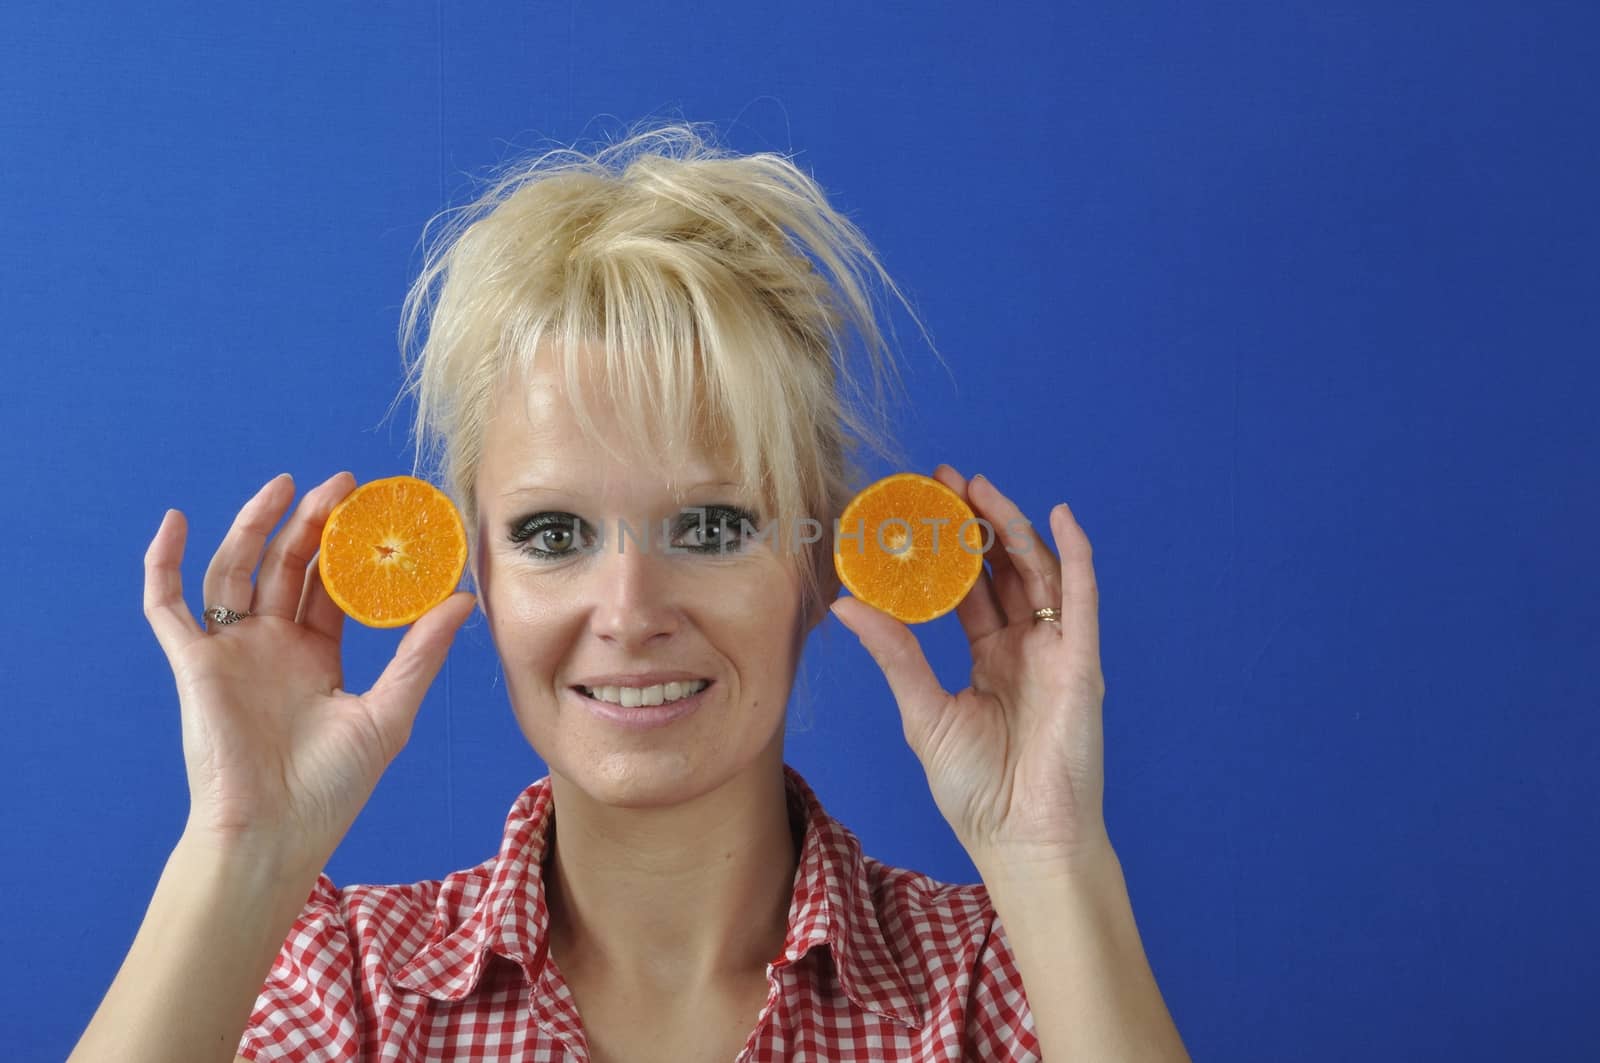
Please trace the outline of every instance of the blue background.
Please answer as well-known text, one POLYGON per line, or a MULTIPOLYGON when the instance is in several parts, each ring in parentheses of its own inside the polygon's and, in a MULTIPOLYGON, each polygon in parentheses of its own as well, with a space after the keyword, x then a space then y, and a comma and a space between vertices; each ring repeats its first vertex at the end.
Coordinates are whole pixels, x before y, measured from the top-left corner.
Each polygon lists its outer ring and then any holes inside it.
MULTIPOLYGON (((1196 1060, 1485 1060, 1600 1057, 1592 1009, 1600 974, 1596 656, 1600 593, 1595 564, 1600 25, 1594 4, 1382 3, 859 5, 447 3, 219 5, 11 4, 0 7, 0 268, 4 361, 0 379, 0 666, 7 726, 0 861, 0 1041, 10 1059, 61 1059, 76 1040, 123 958, 187 809, 176 702, 166 665, 141 616, 141 555, 168 505, 192 522, 185 574, 193 607, 206 560, 241 502, 281 470, 307 487, 343 467, 366 479, 409 469, 405 419, 382 420, 400 380, 394 332, 426 219, 470 193, 469 175, 545 142, 605 137, 647 114, 714 122, 736 149, 794 152, 872 238, 918 305, 952 371, 940 369, 905 316, 895 323, 912 373, 903 439, 924 472, 941 460, 990 476, 1037 521, 1066 499, 1091 536, 1101 588, 1108 816, 1153 969, 1196 1060)), ((510 801, 544 770, 513 724, 481 617, 464 631, 400 755, 327 870, 338 884, 433 879, 491 856, 510 801)), ((953 882, 978 879, 931 799, 884 682, 855 640, 831 619, 808 655, 811 729, 791 732, 787 755, 873 856, 953 882)), ((349 685, 374 678, 398 636, 349 626, 349 685)), ((963 681, 964 648, 953 616, 918 630, 947 684, 963 681)))

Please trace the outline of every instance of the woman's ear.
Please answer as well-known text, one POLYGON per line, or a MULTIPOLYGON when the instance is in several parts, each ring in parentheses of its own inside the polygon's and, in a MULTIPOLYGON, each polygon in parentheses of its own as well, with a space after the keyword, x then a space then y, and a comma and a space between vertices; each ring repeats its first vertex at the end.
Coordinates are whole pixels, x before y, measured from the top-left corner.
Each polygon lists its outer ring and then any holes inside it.
POLYGON ((469 533, 469 541, 472 545, 469 551, 465 573, 470 589, 476 597, 476 607, 487 619, 488 613, 483 591, 485 585, 483 568, 485 563, 486 545, 481 526, 475 526, 469 533))
POLYGON ((809 614, 806 619, 806 631, 811 631, 829 615, 829 607, 839 594, 842 586, 833 562, 831 550, 818 552, 815 556, 817 593, 810 605, 809 614))

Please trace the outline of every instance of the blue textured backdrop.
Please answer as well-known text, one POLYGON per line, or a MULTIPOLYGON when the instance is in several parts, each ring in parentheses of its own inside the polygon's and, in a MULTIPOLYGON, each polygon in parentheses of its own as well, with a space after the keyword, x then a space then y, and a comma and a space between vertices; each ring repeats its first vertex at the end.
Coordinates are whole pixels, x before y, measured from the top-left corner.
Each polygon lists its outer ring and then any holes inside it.
MULTIPOLYGON (((648 113, 716 123, 736 148, 794 151, 874 239, 920 308, 953 372, 938 369, 906 319, 896 322, 913 370, 905 440, 925 472, 941 459, 989 475, 1037 520, 1065 498, 1092 537, 1102 592, 1108 815, 1153 967, 1196 1060, 1487 1060, 1600 1057, 1590 1010, 1599 976, 1597 739, 1596 398, 1600 20, 1592 4, 1386 3, 867 5, 441 3, 217 5, 155 1, 0 6, 0 281, 5 351, 0 383, 0 667, 7 727, 0 862, 0 1041, 14 1060, 61 1059, 78 1036, 126 951, 188 806, 171 676, 140 614, 140 556, 168 505, 190 517, 190 598, 214 543, 261 480, 287 469, 306 487, 342 467, 366 479, 408 467, 404 422, 379 423, 399 381, 394 331, 424 221, 468 192, 467 175, 549 138, 601 137, 648 113)), ((428 879, 490 856, 509 802, 544 770, 513 725, 481 619, 463 633, 402 754, 328 868, 337 883, 428 879)), ((955 882, 977 877, 932 802, 885 685, 852 637, 831 620, 810 653, 813 728, 790 736, 789 757, 874 856, 955 882)), ((396 637, 350 627, 350 684, 373 677, 396 637)), ((947 682, 963 677, 960 633, 951 617, 923 631, 947 682)))

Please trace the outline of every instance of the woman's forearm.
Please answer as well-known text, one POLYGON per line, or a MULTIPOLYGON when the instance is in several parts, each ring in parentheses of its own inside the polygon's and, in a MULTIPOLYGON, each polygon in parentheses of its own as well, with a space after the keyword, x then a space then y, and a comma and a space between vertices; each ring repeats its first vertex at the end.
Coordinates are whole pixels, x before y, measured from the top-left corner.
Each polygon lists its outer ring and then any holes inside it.
POLYGON ((991 870, 982 877, 1014 953, 1046 1063, 1087 1060, 1099 1063, 1188 1063, 1189 1058, 1152 973, 1134 919, 1126 884, 1115 852, 1107 845, 1100 857, 1057 869, 1037 866, 1020 867, 989 860, 991 870))
POLYGON ((318 870, 307 862, 284 861, 265 851, 225 850, 184 836, 170 855, 131 948, 108 991, 67 1063, 232 1063, 252 1007, 289 930, 313 887, 318 870))

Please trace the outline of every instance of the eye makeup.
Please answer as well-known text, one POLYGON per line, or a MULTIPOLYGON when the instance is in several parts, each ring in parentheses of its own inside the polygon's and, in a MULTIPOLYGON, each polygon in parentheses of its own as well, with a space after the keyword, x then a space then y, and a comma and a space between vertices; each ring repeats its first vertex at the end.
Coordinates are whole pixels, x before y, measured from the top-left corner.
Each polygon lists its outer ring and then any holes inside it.
MULTIPOLYGON (((621 521, 615 529, 620 549, 656 547, 668 552, 707 555, 726 555, 742 551, 748 538, 760 532, 761 516, 742 506, 725 504, 686 507, 675 517, 666 518, 659 524, 660 540, 650 535, 650 529, 637 529, 621 521)), ((541 560, 556 560, 571 554, 591 552, 609 541, 605 529, 597 528, 573 513, 561 511, 540 511, 512 521, 507 536, 524 553, 541 560)))
POLYGON ((510 540, 526 553, 537 558, 553 559, 592 547, 578 543, 591 544, 597 540, 593 530, 579 517, 570 513, 555 511, 542 511, 513 522, 509 535, 510 540))

